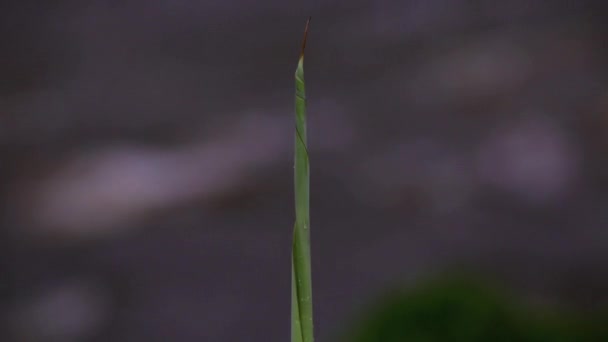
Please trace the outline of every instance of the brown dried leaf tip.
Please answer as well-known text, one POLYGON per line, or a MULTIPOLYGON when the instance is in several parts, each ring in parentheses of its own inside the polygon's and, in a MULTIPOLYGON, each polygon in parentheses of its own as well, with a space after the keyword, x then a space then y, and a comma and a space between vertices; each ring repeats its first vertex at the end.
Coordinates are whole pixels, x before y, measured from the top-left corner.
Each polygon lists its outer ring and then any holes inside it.
POLYGON ((310 24, 311 17, 309 16, 307 20, 304 32, 304 36, 302 44, 300 58, 303 58, 306 45, 308 31, 309 27, 309 22, 310 24))

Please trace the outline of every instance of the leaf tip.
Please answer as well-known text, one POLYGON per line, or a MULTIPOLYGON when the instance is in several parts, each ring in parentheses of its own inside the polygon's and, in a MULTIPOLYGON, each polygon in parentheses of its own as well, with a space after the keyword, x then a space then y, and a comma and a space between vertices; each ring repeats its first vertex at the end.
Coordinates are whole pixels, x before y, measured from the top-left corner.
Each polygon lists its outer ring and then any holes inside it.
POLYGON ((306 45, 308 30, 309 30, 309 26, 311 19, 311 17, 309 16, 306 22, 304 33, 304 36, 301 48, 300 58, 301 60, 304 56, 304 53, 306 45))

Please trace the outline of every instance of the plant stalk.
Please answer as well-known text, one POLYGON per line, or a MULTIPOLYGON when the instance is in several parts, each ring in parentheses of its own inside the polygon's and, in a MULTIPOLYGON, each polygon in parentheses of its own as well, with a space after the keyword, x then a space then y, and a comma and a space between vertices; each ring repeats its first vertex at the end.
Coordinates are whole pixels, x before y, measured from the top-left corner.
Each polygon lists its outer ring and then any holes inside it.
POLYGON ((307 146, 306 109, 306 100, 304 76, 304 53, 310 20, 310 16, 306 23, 300 56, 295 74, 295 144, 294 175, 295 209, 295 221, 293 234, 292 257, 292 283, 291 342, 314 342, 311 266, 310 247, 309 191, 309 158, 307 146))

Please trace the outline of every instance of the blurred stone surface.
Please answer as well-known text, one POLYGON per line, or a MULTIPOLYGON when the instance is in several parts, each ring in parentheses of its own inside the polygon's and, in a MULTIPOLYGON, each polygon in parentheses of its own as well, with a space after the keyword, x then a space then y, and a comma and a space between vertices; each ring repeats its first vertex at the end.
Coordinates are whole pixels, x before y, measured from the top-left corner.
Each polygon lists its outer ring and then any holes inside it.
POLYGON ((1 298, 15 311, 2 311, 12 329, 0 341, 42 341, 44 336, 61 340, 126 341, 176 340, 181 341, 279 341, 289 334, 289 255, 292 213, 292 150, 293 72, 305 16, 313 16, 306 62, 312 182, 312 229, 316 316, 321 340, 329 336, 370 296, 395 283, 409 284, 438 271, 472 270, 499 280, 528 298, 586 308, 607 305, 608 276, 600 261, 606 258, 607 161, 605 140, 608 79, 605 48, 606 8, 602 1, 412 1, 305 2, 297 6, 278 1, 255 2, 139 1, 122 2, 92 1, 13 1, 0 4, 0 180, 2 205, 0 251, 7 276, 1 298), (58 285, 89 276, 88 290, 58 285))
POLYGON ((88 284, 84 282, 73 281, 48 289, 44 289, 43 293, 37 294, 19 304, 19 306, 9 313, 14 335, 25 341, 80 341, 89 339, 100 330, 109 318, 108 298, 103 289, 96 288, 96 284, 88 284))

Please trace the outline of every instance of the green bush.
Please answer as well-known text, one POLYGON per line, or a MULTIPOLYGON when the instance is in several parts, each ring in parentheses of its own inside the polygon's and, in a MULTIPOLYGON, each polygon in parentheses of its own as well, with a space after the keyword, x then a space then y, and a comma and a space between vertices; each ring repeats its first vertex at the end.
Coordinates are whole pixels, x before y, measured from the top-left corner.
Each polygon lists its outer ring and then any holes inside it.
POLYGON ((608 326, 601 324, 601 317, 583 317, 579 315, 558 313, 547 310, 533 310, 502 295, 498 292, 474 282, 458 280, 442 280, 408 291, 393 291, 387 295, 352 325, 354 328, 340 340, 347 342, 406 342, 460 341, 533 342, 608 341, 608 326))

